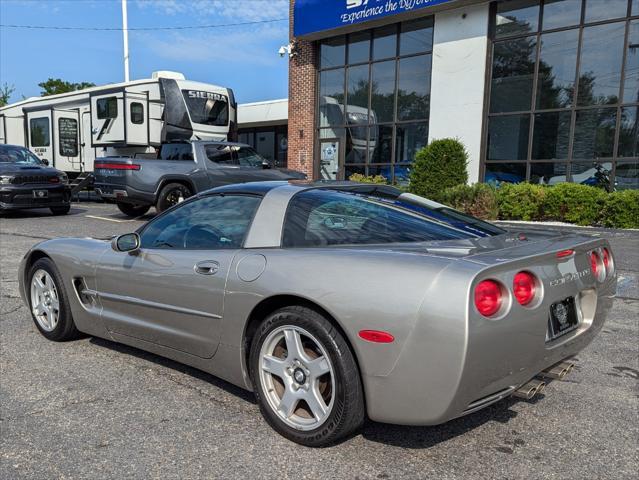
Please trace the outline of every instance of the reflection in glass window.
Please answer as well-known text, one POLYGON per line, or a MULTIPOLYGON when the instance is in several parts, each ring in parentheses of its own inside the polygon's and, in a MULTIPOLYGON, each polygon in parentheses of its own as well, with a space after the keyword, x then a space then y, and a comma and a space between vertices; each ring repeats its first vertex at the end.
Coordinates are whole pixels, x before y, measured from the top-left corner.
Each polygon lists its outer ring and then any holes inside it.
POLYGON ((639 0, 632 0, 631 5, 631 13, 634 17, 635 16, 639 15, 639 0))
POLYGON ((368 151, 367 140, 367 136, 368 126, 358 126, 356 127, 350 127, 346 129, 347 138, 345 156, 345 163, 365 163, 367 160, 368 151))
POLYGON ((130 104, 130 113, 131 123, 136 124, 143 124, 144 120, 144 108, 142 104, 138 102, 134 102, 130 104))
POLYGON ((320 93, 319 104, 320 126, 331 126, 344 124, 343 106, 344 98, 344 68, 339 68, 341 69, 324 71, 320 73, 320 93))
POLYGON ((114 95, 111 97, 103 98, 96 100, 97 119, 109 119, 116 118, 118 114, 117 99, 114 95))
POLYGON ((431 55, 424 55, 400 59, 399 64, 399 71, 397 99, 397 112, 398 120, 405 120, 424 119, 428 118, 430 94, 430 83, 431 55))
POLYGON ((635 161, 631 162, 626 161, 622 162, 618 162, 616 166, 615 177, 615 190, 639 189, 639 162, 635 161))
POLYGON ((497 38, 512 35, 536 32, 538 30, 539 12, 539 4, 538 0, 510 0, 499 2, 497 6, 496 31, 495 33, 497 38))
POLYGON ((513 115, 493 117, 489 119, 488 134, 488 160, 525 160, 527 156, 528 141, 529 137, 530 115, 513 115))
POLYGON ((259 154, 263 157, 271 162, 275 161, 274 157, 275 145, 275 131, 265 131, 259 132, 259 130, 256 134, 256 149, 259 154))
POLYGON ((612 157, 613 153, 615 128, 616 126, 616 108, 598 108, 577 111, 575 129, 573 149, 573 159, 586 159, 608 157, 612 157))
POLYGON ((262 168, 265 163, 265 159, 261 156, 252 148, 241 147, 235 151, 239 165, 245 167, 262 168))
POLYGON ((545 30, 571 26, 579 24, 581 16, 582 0, 545 0, 543 12, 543 21, 542 28, 545 30))
POLYGON ((546 185, 551 184, 558 183, 566 181, 567 163, 563 162, 547 163, 531 163, 530 180, 531 183, 546 185))
POLYGON ((368 64, 347 68, 347 84, 348 85, 347 100, 348 104, 347 109, 348 114, 347 119, 347 123, 363 123, 368 124, 369 78, 369 66, 368 64), (356 118, 351 119, 351 114, 363 115, 363 118, 359 120, 356 118))
POLYGON ((236 163, 233 158, 231 149, 229 146, 221 145, 205 145, 205 153, 208 159, 215 164, 224 166, 235 165, 236 163))
POLYGON ((521 163, 487 163, 486 166, 484 181, 489 184, 498 185, 502 183, 520 183, 526 181, 526 163, 519 162, 521 163))
POLYGON ((397 25, 389 25, 391 26, 375 29, 373 33, 373 60, 378 60, 396 56, 397 50, 397 25))
POLYGON ((639 102, 639 20, 634 20, 630 22, 628 37, 628 46, 626 54, 626 69, 623 93, 623 99, 624 103, 639 102))
POLYGON ((626 17, 628 4, 627 0, 586 0, 585 13, 585 22, 587 23, 618 18, 626 17))
POLYGON ((345 166, 345 172, 344 177, 347 181, 351 176, 355 174, 365 175, 366 174, 364 165, 350 165, 350 164, 345 166))
POLYGON ((400 55, 407 55, 431 51, 433 39, 433 21, 432 17, 428 17, 407 22, 401 23, 400 44, 400 55))
POLYGON ((392 141, 393 127, 388 125, 381 125, 377 126, 374 126, 369 129, 370 133, 370 142, 369 147, 372 153, 370 160, 371 163, 390 163, 392 160, 392 141))
POLYGON ((639 157, 639 107, 635 106, 630 107, 624 107, 621 111, 621 124, 619 137, 618 156, 621 157, 639 157))
POLYGON ((38 118, 34 118, 30 119, 30 138, 32 147, 44 147, 50 145, 50 140, 49 119, 46 117, 42 117, 38 118))
POLYGON ((567 159, 569 155, 570 127, 572 113, 569 111, 562 112, 558 112, 540 113, 535 115, 532 158, 533 160, 552 159, 567 159))
POLYGON ((612 168, 612 162, 576 162, 571 164, 571 182, 591 186, 608 189, 610 184, 610 179, 612 168))
POLYGON ((350 64, 368 62, 370 55, 370 34, 369 30, 364 32, 360 32, 354 33, 349 36, 348 51, 348 63, 350 64))
POLYGON ((579 33, 578 29, 574 29, 541 35, 541 48, 538 75, 537 94, 536 102, 539 109, 549 109, 566 107, 571 105, 573 100, 579 33))
MULTIPOLYGON (((391 170, 391 165, 370 165, 368 168, 368 176, 381 176, 385 178, 390 182, 392 177, 391 170)), ((396 183, 399 183, 399 179, 397 177, 397 170, 396 172, 396 183)))
POLYGON ((416 123, 414 124, 405 124, 397 125, 396 130, 396 140, 395 163, 410 163, 414 161, 416 152, 428 144, 428 123, 416 123))
POLYGON ((337 37, 326 40, 320 44, 320 62, 321 68, 327 68, 344 65, 345 61, 345 50, 344 37, 337 37))
POLYGON ((396 61, 387 61, 372 64, 371 91, 371 115, 379 122, 388 122, 394 120, 395 94, 395 71, 396 61))
POLYGON ((583 34, 578 91, 578 105, 600 105, 617 103, 619 94, 624 41, 625 23, 618 22, 585 28, 583 34))
POLYGON ((534 73, 536 57, 536 37, 525 37, 494 43, 490 111, 495 113, 501 112, 529 110, 531 106, 534 73))

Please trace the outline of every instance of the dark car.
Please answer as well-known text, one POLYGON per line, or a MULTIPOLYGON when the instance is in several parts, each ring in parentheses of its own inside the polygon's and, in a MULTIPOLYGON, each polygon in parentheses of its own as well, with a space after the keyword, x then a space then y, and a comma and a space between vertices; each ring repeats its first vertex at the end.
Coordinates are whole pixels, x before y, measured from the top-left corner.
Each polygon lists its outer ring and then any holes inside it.
POLYGON ((70 209, 70 190, 67 176, 64 172, 48 166, 47 162, 40 159, 26 148, 13 145, 0 145, 0 211, 41 208, 49 208, 54 215, 66 215, 70 209))
POLYGON ((102 198, 115 201, 122 212, 130 216, 139 216, 145 214, 153 205, 159 213, 197 193, 216 187, 238 183, 300 179, 306 179, 306 174, 297 171, 275 168, 251 147, 245 144, 214 141, 194 141, 187 143, 170 143, 162 145, 156 156, 149 158, 149 154, 132 158, 124 157, 108 157, 96 159, 95 166, 95 190, 102 198))

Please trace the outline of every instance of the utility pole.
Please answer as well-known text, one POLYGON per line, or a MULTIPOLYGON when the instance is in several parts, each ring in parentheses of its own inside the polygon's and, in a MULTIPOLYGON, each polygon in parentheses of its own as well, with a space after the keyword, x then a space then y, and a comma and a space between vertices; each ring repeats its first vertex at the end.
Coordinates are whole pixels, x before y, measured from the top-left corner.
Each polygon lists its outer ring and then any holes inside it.
POLYGON ((124 56, 124 70, 125 82, 129 82, 129 60, 128 37, 128 30, 127 7, 127 0, 122 0, 122 12, 123 34, 124 56))

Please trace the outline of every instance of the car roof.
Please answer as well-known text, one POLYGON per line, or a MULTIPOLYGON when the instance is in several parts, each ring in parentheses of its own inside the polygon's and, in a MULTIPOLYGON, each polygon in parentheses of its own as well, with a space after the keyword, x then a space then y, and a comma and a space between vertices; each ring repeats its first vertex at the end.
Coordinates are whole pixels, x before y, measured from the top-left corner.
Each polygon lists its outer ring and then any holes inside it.
POLYGON ((336 190, 371 195, 388 198, 397 198, 402 192, 398 189, 389 185, 377 184, 371 184, 346 181, 317 181, 291 180, 289 181, 270 181, 252 182, 232 184, 218 187, 202 192, 202 195, 223 193, 232 194, 250 194, 263 196, 272 190, 280 187, 289 186, 297 187, 300 191, 314 189, 325 189, 336 190))

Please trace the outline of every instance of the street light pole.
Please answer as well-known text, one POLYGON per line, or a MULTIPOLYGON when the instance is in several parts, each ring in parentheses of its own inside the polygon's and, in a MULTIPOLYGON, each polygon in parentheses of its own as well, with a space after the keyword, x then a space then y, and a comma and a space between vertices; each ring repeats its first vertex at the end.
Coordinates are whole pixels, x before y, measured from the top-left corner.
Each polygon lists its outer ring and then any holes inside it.
POLYGON ((128 30, 127 7, 127 0, 122 0, 122 11, 123 33, 124 55, 124 70, 125 82, 129 82, 129 60, 128 37, 128 30))

